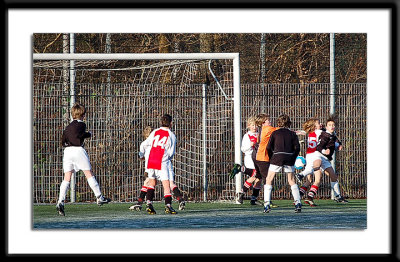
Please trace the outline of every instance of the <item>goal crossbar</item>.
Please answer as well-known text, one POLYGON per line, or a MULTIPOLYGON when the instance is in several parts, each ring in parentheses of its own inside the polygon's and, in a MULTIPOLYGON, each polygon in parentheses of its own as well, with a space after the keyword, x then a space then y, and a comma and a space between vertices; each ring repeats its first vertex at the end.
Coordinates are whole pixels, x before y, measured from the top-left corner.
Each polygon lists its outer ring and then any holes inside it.
POLYGON ((173 59, 180 60, 195 59, 201 60, 230 59, 234 60, 239 59, 239 53, 104 53, 100 54, 90 53, 33 53, 33 60, 156 60, 154 59, 163 60, 173 59))

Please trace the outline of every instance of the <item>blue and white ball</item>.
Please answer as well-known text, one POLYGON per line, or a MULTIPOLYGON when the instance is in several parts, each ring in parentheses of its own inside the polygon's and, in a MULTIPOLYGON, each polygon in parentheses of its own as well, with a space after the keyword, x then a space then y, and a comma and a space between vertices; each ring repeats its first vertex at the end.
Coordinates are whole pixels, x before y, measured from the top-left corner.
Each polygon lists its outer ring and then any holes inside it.
POLYGON ((304 168, 306 164, 306 159, 304 157, 300 156, 299 155, 296 159, 294 166, 297 170, 300 170, 304 168))

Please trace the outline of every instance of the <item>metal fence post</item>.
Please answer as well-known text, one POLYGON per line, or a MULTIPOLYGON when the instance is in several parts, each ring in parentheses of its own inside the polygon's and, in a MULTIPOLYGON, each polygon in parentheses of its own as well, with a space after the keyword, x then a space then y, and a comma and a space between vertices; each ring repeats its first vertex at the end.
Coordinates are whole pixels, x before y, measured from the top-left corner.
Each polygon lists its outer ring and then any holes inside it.
POLYGON ((202 132, 203 138, 203 192, 204 196, 203 197, 203 201, 207 201, 207 189, 208 185, 207 176, 207 135, 206 131, 207 131, 206 125, 207 121, 207 103, 206 105, 207 100, 206 96, 207 92, 207 84, 203 84, 202 87, 202 98, 203 102, 202 119, 202 124, 203 128, 202 132))
MULTIPOLYGON (((70 105, 71 109, 72 107, 75 103, 75 62, 74 60, 70 60, 70 105)), ((72 172, 71 180, 70 185, 70 199, 72 203, 77 201, 76 200, 76 172, 72 172)), ((74 53, 75 51, 75 37, 73 33, 71 33, 70 36, 70 53, 74 53)), ((73 120, 72 117, 71 115, 71 120, 73 120)))
MULTIPOLYGON (((335 113, 335 96, 336 92, 335 73, 335 35, 334 33, 330 33, 330 115, 334 115, 335 113)), ((336 172, 336 158, 334 153, 332 162, 332 166, 335 172, 336 172)), ((334 191, 332 187, 331 190, 331 199, 334 199, 334 191)))

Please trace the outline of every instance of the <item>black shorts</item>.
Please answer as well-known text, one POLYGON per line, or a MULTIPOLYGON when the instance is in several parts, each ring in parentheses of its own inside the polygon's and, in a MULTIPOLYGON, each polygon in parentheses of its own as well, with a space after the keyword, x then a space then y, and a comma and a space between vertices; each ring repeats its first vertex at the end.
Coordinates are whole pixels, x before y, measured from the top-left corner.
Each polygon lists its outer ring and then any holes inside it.
POLYGON ((256 172, 257 172, 259 176, 261 176, 263 182, 265 185, 267 174, 268 176, 268 171, 270 163, 270 162, 263 161, 253 160, 255 166, 256 172))

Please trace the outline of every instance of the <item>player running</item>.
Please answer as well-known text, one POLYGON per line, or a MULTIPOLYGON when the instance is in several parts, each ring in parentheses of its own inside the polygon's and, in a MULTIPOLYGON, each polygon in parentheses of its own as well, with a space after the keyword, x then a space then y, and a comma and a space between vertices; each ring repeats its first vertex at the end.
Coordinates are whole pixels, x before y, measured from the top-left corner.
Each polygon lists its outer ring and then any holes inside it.
POLYGON ((321 162, 322 160, 321 166, 324 172, 330 177, 331 183, 331 187, 334 193, 334 200, 339 203, 345 203, 349 202, 340 194, 340 189, 338 181, 338 177, 333 168, 330 162, 333 158, 333 154, 338 150, 342 150, 343 148, 342 144, 337 137, 335 131, 335 121, 333 117, 326 120, 326 131, 322 132, 320 136, 320 141, 317 146, 317 150, 321 153, 321 162))
POLYGON ((65 216, 64 205, 65 200, 70 184, 72 173, 82 170, 90 187, 96 196, 96 201, 99 206, 109 203, 111 200, 103 196, 101 192, 100 187, 95 177, 92 172, 88 154, 84 148, 84 139, 91 137, 91 133, 86 131, 86 125, 83 121, 86 114, 86 108, 82 105, 76 102, 71 109, 71 113, 73 120, 64 130, 62 136, 62 146, 65 147, 63 157, 63 164, 64 178, 60 186, 59 194, 59 198, 56 205, 56 209, 59 215, 65 216))
MULTIPOLYGON (((311 118, 306 121, 303 125, 303 129, 307 136, 306 162, 305 168, 300 174, 295 174, 297 181, 301 182, 303 178, 307 177, 307 181, 300 187, 300 196, 303 197, 306 193, 308 186, 310 186, 312 182, 312 177, 307 175, 314 174, 314 171, 319 171, 321 163, 320 156, 317 150, 317 146, 319 139, 320 134, 322 133, 320 121, 318 118, 311 118)), ((311 206, 316 206, 313 200, 313 197, 317 191, 320 183, 321 177, 320 175, 317 175, 313 184, 311 187, 309 195, 304 202, 311 206)))

